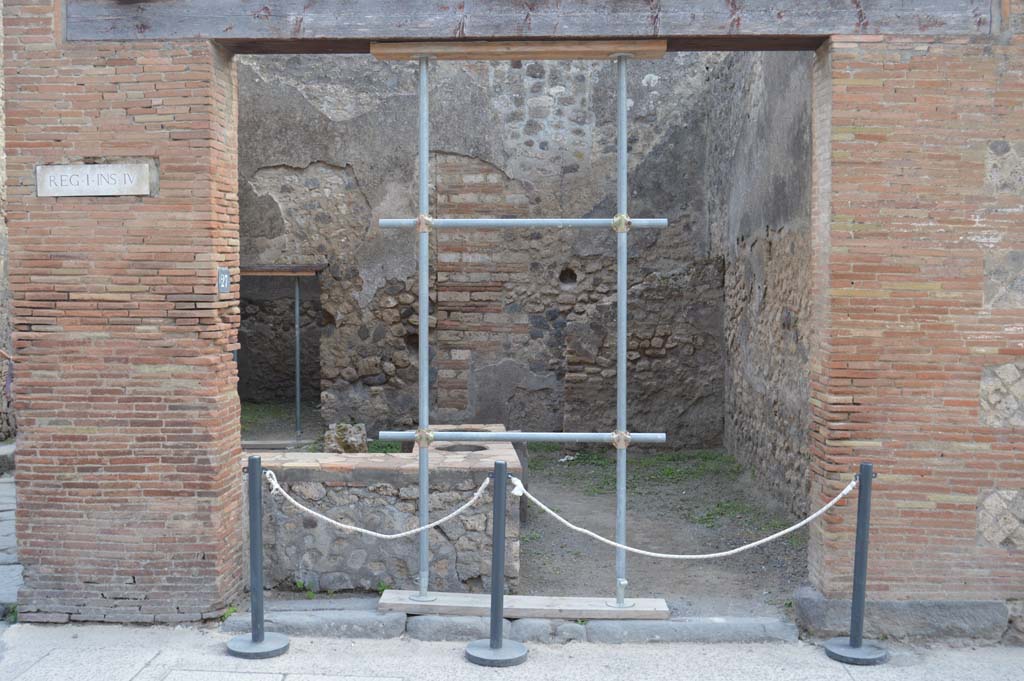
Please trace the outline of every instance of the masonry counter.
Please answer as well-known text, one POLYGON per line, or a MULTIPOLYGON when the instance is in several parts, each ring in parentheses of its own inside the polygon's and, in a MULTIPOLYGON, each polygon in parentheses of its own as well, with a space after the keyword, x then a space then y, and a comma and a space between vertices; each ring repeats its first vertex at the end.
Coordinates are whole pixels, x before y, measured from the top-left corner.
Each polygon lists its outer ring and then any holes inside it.
MULTIPOLYGON (((419 567, 417 535, 395 540, 383 540, 331 527, 269 493, 264 495, 264 539, 266 584, 272 588, 322 591, 376 591, 382 588, 415 589, 419 567)), ((386 533, 395 533, 418 527, 418 450, 406 453, 384 454, 371 453, 261 452, 264 468, 274 471, 284 490, 302 504, 335 520, 386 533)), ((478 503, 464 514, 430 531, 430 590, 454 592, 482 592, 489 589, 491 545, 490 508, 490 487, 478 503)), ((468 500, 493 469, 494 461, 506 460, 510 475, 521 476, 521 469, 514 447, 507 443, 441 443, 430 448, 430 520, 441 517, 468 500)), ((520 560, 518 498, 510 496, 506 532, 506 581, 513 592, 518 584, 520 560)))

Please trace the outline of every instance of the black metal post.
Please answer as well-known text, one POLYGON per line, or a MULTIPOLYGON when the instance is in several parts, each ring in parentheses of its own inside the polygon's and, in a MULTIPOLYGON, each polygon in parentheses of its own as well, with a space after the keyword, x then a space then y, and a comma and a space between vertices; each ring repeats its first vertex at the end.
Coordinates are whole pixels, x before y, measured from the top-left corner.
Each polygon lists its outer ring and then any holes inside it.
POLYGON ((251 609, 251 637, 253 643, 262 643, 265 639, 263 579, 262 570, 263 557, 262 540, 262 472, 261 457, 251 455, 248 460, 249 527, 250 587, 251 609))
POLYGON ((508 474, 506 461, 499 461, 494 464, 493 481, 492 549, 490 621, 490 638, 471 642, 466 649, 467 660, 479 665, 495 667, 515 666, 525 661, 528 651, 521 642, 503 640, 503 614, 505 578, 504 574, 506 521, 507 487, 508 474))
POLYGON ((881 664, 888 659, 888 652, 876 643, 870 642, 865 643, 863 639, 866 596, 867 569, 871 506, 872 484, 874 476, 872 463, 862 463, 859 470, 858 483, 858 499, 851 612, 850 635, 848 639, 840 638, 832 639, 825 644, 825 650, 829 657, 848 664, 869 665, 881 664))
POLYGON ((262 494, 263 474, 260 456, 249 456, 248 461, 249 540, 251 616, 251 635, 233 637, 228 644, 228 650, 231 655, 253 659, 274 657, 282 654, 288 650, 289 640, 284 634, 265 632, 263 581, 262 568, 263 558, 262 535, 262 494))
POLYGON ((495 462, 493 477, 493 517, 492 540, 492 572, 490 618, 490 648, 496 650, 502 648, 504 580, 506 508, 507 474, 507 467, 504 461, 495 462))

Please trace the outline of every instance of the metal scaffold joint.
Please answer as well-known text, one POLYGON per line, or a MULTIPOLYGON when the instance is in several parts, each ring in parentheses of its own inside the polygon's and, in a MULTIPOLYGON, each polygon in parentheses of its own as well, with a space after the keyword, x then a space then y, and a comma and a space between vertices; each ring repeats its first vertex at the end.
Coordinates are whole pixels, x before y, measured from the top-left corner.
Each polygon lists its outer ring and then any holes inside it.
POLYGON ((617 449, 627 449, 632 439, 630 433, 625 431, 613 431, 611 443, 617 449))
POLYGON ((612 230, 618 233, 626 233, 629 231, 632 224, 632 220, 628 215, 620 213, 620 214, 615 215, 612 221, 612 230))
POLYGON ((431 217, 424 214, 422 214, 417 217, 416 224, 417 232, 424 233, 429 233, 432 227, 433 221, 431 217))
POLYGON ((426 429, 418 429, 416 432, 416 436, 415 440, 421 448, 425 448, 434 442, 435 437, 433 431, 426 429))

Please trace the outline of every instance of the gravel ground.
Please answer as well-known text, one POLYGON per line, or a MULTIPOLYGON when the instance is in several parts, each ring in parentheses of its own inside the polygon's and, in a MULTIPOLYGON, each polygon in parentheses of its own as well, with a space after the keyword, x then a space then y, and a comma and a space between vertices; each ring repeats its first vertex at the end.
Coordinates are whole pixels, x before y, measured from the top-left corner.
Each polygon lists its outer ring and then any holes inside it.
MULTIPOLYGON (((720 451, 635 454, 630 459, 628 485, 628 544, 660 552, 704 553, 728 549, 768 535, 795 522, 775 500, 760 492, 732 458, 720 451)), ((806 579, 806 528, 768 545, 730 558, 707 561, 671 561, 632 555, 627 556, 628 595, 666 598, 676 615, 787 615, 794 590, 806 579)), ((521 593, 541 595, 614 595, 614 550, 566 528, 532 506, 522 530, 521 593)), ((610 538, 614 538, 615 476, 614 455, 581 454, 571 461, 559 462, 565 452, 530 450, 530 491, 569 520, 610 538)))

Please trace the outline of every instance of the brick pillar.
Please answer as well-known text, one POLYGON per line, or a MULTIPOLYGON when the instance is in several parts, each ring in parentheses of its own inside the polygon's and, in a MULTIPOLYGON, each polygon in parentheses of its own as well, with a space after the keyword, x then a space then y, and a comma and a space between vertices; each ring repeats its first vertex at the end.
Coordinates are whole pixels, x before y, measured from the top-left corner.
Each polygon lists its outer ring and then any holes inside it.
MULTIPOLYGON (((882 36, 836 37, 819 52, 815 88, 815 234, 816 322, 822 328, 814 348, 812 381, 813 423, 812 504, 816 505, 839 491, 861 460, 874 461, 879 475, 875 487, 869 584, 870 597, 883 600, 1008 599, 1024 597, 1024 187, 1024 40, 1005 34, 983 39, 911 39, 882 36)), ((828 596, 848 598, 856 503, 851 503, 811 532, 811 581, 828 596)), ((1003 28, 1024 26, 1024 5, 1016 0, 1003 28)))
POLYGON ((21 428, 18 444, 17 535, 26 583, 19 596, 21 621, 100 620, 126 622, 169 622, 216 617, 241 593, 243 537, 238 406, 232 350, 236 348, 238 239, 234 70, 230 59, 208 43, 63 43, 59 3, 52 0, 8 1, 4 17, 11 286, 14 306, 17 406, 21 428), (36 165, 154 158, 159 166, 159 190, 153 197, 39 198, 34 194, 36 165), (217 266, 230 266, 236 277, 231 296, 217 296, 217 266))

